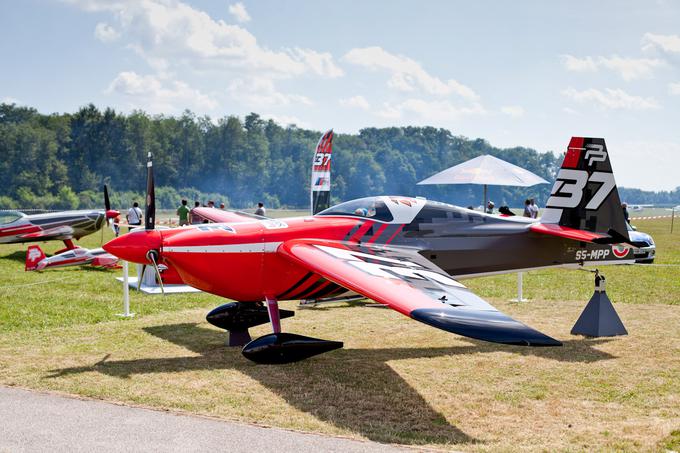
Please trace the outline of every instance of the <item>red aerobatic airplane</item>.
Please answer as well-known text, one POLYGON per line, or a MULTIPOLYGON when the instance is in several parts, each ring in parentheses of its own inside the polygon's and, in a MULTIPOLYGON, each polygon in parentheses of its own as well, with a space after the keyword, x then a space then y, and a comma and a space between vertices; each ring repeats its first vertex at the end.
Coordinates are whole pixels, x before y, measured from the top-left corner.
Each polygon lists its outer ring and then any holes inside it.
POLYGON ((95 249, 88 249, 79 247, 61 252, 49 257, 47 257, 38 245, 32 245, 27 248, 25 267, 25 271, 39 271, 48 268, 89 265, 96 267, 113 268, 119 267, 117 263, 119 260, 116 256, 112 255, 101 248, 95 249))
POLYGON ((456 279, 543 267, 632 262, 631 245, 604 139, 573 137, 542 218, 500 217, 419 198, 377 196, 346 202, 312 216, 279 220, 229 215, 228 222, 165 230, 154 229, 153 170, 149 161, 145 228, 109 241, 103 248, 121 259, 156 266, 160 259, 174 268, 186 283, 204 291, 238 301, 222 305, 207 315, 208 322, 230 331, 230 344, 245 344, 243 355, 258 363, 288 363, 341 347, 341 342, 321 340, 282 332, 280 320, 295 313, 278 309, 278 301, 359 293, 412 318, 442 330, 482 340, 515 345, 558 346, 562 343, 505 315, 466 288, 456 279), (273 333, 251 341, 247 328, 271 321, 273 333))

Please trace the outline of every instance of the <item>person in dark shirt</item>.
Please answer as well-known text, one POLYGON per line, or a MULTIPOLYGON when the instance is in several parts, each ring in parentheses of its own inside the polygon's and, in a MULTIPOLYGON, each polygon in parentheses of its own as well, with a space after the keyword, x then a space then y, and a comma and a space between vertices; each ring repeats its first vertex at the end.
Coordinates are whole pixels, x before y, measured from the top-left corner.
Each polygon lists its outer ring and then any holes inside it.
POLYGON ((622 203, 622 208, 624 217, 626 222, 629 223, 629 213, 627 209, 627 203, 622 203))

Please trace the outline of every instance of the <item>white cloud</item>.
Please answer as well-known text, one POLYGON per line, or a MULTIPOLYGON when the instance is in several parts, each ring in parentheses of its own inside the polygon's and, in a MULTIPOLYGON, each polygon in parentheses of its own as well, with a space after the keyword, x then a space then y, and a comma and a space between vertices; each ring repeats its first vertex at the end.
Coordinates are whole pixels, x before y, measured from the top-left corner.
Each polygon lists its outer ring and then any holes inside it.
POLYGON ((116 41, 120 37, 120 33, 115 29, 111 26, 106 23, 101 22, 96 25, 94 33, 95 37, 99 40, 105 43, 116 41))
POLYGON ((268 114, 264 114, 260 116, 264 119, 268 120, 270 119, 281 125, 287 126, 294 125, 299 128, 311 128, 311 125, 308 123, 295 116, 283 115, 268 114))
POLYGON ((239 22, 241 23, 250 22, 251 18, 242 2, 236 3, 228 6, 229 13, 239 22))
POLYGON ((595 72, 602 68, 608 69, 617 73, 625 80, 632 80, 651 76, 654 69, 665 64, 662 60, 657 59, 635 58, 622 57, 615 55, 608 57, 601 56, 597 57, 588 56, 581 58, 566 54, 561 56, 563 66, 569 71, 578 72, 595 72))
POLYGON ((343 70, 335 64, 334 60, 331 54, 326 52, 318 52, 308 49, 295 48, 292 53, 296 58, 303 62, 316 74, 330 78, 335 78, 343 76, 344 74, 343 70))
POLYGON ((518 118, 523 116, 525 112, 524 108, 520 106, 505 106, 501 108, 501 112, 509 116, 516 118, 518 118))
POLYGON ((595 72, 598 68, 597 64, 592 57, 588 56, 589 57, 580 58, 567 54, 561 56, 562 64, 567 70, 575 72, 595 72))
POLYGON ((223 75, 226 69, 241 74, 245 71, 273 77, 291 77, 306 74, 312 74, 324 77, 338 77, 343 73, 334 63, 332 55, 308 49, 288 49, 272 50, 260 45, 254 35, 239 25, 228 24, 221 20, 216 20, 204 12, 178 0, 121 0, 109 2, 102 0, 68 0, 73 4, 87 11, 111 13, 112 19, 116 21, 115 29, 128 46, 143 58, 155 69, 171 70, 178 67, 199 71, 214 70, 223 75))
POLYGON ((232 82, 228 88, 228 92, 233 99, 251 108, 259 107, 264 108, 283 105, 295 104, 308 106, 314 103, 306 96, 294 94, 285 94, 278 91, 275 87, 274 83, 269 78, 259 78, 255 77, 247 80, 239 79, 232 82))
POLYGON ((370 105, 366 99, 362 95, 358 95, 348 98, 342 99, 338 102, 341 106, 357 108, 364 110, 370 110, 370 105))
POLYGON ((0 99, 0 103, 9 104, 21 104, 21 101, 15 98, 8 96, 7 96, 0 99))
POLYGON ((669 90, 670 94, 675 95, 680 95, 680 82, 669 83, 669 90))
POLYGON ((431 122, 439 124, 450 124, 450 122, 464 116, 485 114, 486 112, 480 104, 474 103, 470 106, 458 106, 447 100, 442 100, 430 101, 412 98, 396 104, 388 103, 384 104, 382 110, 378 111, 377 115, 387 119, 404 119, 415 122, 424 123, 431 122))
POLYGON ((665 52, 672 53, 680 53, 680 36, 676 35, 662 35, 647 33, 642 37, 643 50, 659 49, 665 52))
POLYGON ((561 92, 563 95, 579 103, 590 103, 601 109, 613 109, 642 110, 659 108, 659 104, 654 98, 635 96, 627 93, 620 89, 613 89, 607 88, 603 91, 595 89, 590 89, 579 91, 571 87, 561 92))
POLYGON ((188 108, 204 112, 208 110, 213 110, 218 106, 217 102, 199 91, 190 87, 186 83, 176 80, 164 80, 152 75, 139 75, 132 71, 125 71, 120 73, 110 84, 105 93, 120 95, 127 99, 130 107, 143 109, 155 113, 176 113, 188 108))
POLYGON ((381 69, 392 73, 388 83, 389 87, 400 91, 409 92, 419 89, 429 94, 438 95, 457 95, 470 100, 478 99, 478 95, 470 88, 453 79, 449 79, 445 81, 426 72, 419 63, 405 56, 392 54, 379 47, 356 48, 346 53, 343 58, 346 62, 373 70, 381 69))

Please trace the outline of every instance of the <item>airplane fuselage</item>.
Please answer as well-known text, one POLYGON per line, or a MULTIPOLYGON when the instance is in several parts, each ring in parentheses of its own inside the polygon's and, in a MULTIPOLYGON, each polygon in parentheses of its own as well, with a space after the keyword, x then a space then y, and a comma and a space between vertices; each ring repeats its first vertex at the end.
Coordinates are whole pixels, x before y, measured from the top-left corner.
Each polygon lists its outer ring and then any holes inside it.
POLYGON ((0 225, 0 243, 22 243, 55 240, 79 239, 97 231, 105 224, 106 212, 97 210, 74 210, 40 214, 22 215, 0 225))
POLYGON ((576 241, 533 233, 529 228, 537 220, 518 217, 503 217, 481 213, 441 203, 421 201, 408 222, 400 222, 399 218, 386 221, 358 215, 337 215, 331 214, 276 220, 258 220, 220 224, 207 224, 176 229, 131 232, 123 244, 118 238, 119 250, 106 249, 119 256, 127 255, 131 261, 146 262, 145 254, 151 244, 159 250, 163 260, 177 270, 184 282, 204 291, 239 301, 260 301, 267 297, 283 300, 291 300, 330 297, 346 293, 347 289, 292 263, 276 252, 281 244, 292 239, 311 239, 350 242, 360 247, 364 244, 383 247, 386 251, 403 247, 414 248, 425 258, 457 278, 462 278, 551 266, 576 265, 592 262, 617 261, 624 262, 627 255, 615 256, 612 246, 580 243, 576 241), (145 244, 136 255, 132 253, 134 241, 145 244))

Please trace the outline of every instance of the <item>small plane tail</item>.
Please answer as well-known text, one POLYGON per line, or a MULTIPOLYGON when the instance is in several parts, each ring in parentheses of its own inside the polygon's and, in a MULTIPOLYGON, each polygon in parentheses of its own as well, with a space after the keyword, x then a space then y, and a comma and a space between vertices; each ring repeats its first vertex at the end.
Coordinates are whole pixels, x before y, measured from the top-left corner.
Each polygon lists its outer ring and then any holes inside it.
POLYGON ((311 192, 311 214, 313 215, 330 207, 330 193, 331 185, 330 181, 331 171, 331 165, 332 143, 334 134, 332 129, 323 134, 317 145, 314 156, 312 167, 311 192))
POLYGON ((38 245, 32 245, 27 248, 25 267, 25 271, 30 271, 39 270, 39 264, 46 256, 42 250, 38 245))
MULTIPOLYGON (((605 243, 629 242, 628 230, 605 142, 603 138, 594 138, 572 137, 545 209, 540 221, 543 227, 554 230, 572 231, 576 230, 598 236, 590 242, 605 243)), ((555 234, 561 237, 565 234, 555 234)))

